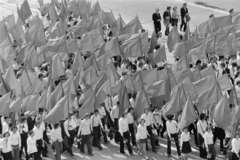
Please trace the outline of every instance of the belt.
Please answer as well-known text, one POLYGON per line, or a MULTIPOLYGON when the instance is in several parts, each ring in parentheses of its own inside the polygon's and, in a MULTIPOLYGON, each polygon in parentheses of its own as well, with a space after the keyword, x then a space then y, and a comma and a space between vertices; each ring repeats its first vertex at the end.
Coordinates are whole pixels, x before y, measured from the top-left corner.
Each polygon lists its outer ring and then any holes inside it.
POLYGON ((19 144, 15 145, 11 145, 13 149, 19 148, 19 144))

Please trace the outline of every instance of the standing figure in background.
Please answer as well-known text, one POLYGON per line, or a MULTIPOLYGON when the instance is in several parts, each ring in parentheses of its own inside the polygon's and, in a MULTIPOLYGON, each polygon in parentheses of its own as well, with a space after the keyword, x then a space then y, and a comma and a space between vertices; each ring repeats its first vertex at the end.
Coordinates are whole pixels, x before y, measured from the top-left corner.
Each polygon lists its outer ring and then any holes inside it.
POLYGON ((155 31, 156 35, 157 34, 161 31, 161 16, 159 12, 159 9, 157 8, 155 13, 153 13, 152 18, 155 31))
POLYGON ((185 32, 187 27, 186 16, 188 14, 187 3, 184 3, 182 8, 181 9, 181 20, 180 31, 182 31, 182 27, 183 27, 183 31, 185 32))
POLYGON ((178 24, 178 22, 180 18, 179 14, 177 10, 177 9, 176 5, 173 9, 172 16, 172 20, 171 24, 172 22, 172 26, 177 26, 178 24))
POLYGON ((163 15, 164 21, 165 27, 166 25, 165 35, 168 36, 169 32, 170 28, 169 30, 169 26, 171 22, 171 15, 170 10, 171 12, 171 7, 168 6, 166 11, 165 11, 163 15))

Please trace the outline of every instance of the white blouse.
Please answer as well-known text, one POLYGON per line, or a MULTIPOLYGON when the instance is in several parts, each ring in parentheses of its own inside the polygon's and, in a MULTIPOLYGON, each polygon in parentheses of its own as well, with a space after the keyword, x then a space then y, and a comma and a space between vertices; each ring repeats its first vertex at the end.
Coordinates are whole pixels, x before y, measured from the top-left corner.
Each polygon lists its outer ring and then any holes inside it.
POLYGON ((138 139, 146 139, 148 134, 148 133, 145 123, 143 127, 140 123, 137 128, 137 132, 136 137, 138 139))
POLYGON ((119 120, 119 131, 122 136, 123 134, 123 133, 128 131, 129 129, 128 125, 128 121, 127 118, 122 118, 122 116, 119 120))
POLYGON ((181 133, 180 144, 181 148, 184 141, 185 142, 186 142, 190 140, 190 134, 188 131, 187 133, 183 132, 181 133))
POLYGON ((236 153, 237 155, 239 153, 240 149, 240 139, 234 138, 233 139, 231 143, 232 145, 232 152, 236 153))
POLYGON ((0 148, 1 148, 3 153, 7 153, 11 151, 12 151, 12 149, 11 142, 9 138, 2 138, 0 141, 1 146, 0 144, 1 147, 0 148))
POLYGON ((28 154, 31 154, 37 152, 36 141, 35 137, 33 137, 29 136, 27 140, 27 150, 28 154))
POLYGON ((209 146, 207 145, 213 144, 213 136, 212 132, 206 132, 204 135, 204 142, 206 146, 207 147, 209 146))

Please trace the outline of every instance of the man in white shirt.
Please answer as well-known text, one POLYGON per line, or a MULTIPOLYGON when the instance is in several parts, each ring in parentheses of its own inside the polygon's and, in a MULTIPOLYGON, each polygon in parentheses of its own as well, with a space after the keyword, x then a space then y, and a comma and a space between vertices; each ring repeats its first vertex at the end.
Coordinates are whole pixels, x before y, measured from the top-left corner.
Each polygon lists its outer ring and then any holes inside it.
POLYGON ((129 107, 128 110, 127 117, 129 130, 131 135, 132 143, 133 146, 136 147, 136 140, 135 136, 134 123, 134 119, 133 115, 134 109, 131 107, 129 107))
POLYGON ((102 150, 102 147, 100 143, 100 136, 101 130, 104 130, 103 127, 100 115, 99 114, 98 109, 96 109, 95 108, 94 113, 91 117, 92 126, 93 130, 93 137, 92 146, 100 148, 98 149, 101 150, 102 150))
POLYGON ((171 155, 171 140, 174 140, 176 145, 178 156, 181 157, 180 146, 179 147, 178 132, 178 125, 176 121, 174 120, 173 119, 174 116, 172 115, 168 115, 167 118, 168 119, 166 123, 166 125, 168 136, 167 151, 168 157, 172 156, 171 155))
POLYGON ((118 143, 120 142, 120 138, 119 140, 120 136, 118 130, 119 129, 118 126, 119 110, 119 106, 120 102, 118 100, 116 104, 114 107, 113 107, 110 113, 111 118, 114 123, 114 128, 115 126, 114 130, 115 128, 115 142, 118 143))
POLYGON ((42 122, 38 121, 35 123, 35 127, 33 129, 34 134, 36 139, 36 141, 38 152, 40 156, 42 155, 43 145, 43 130, 44 132, 45 128, 41 127, 41 123, 42 122))
MULTIPOLYGON (((154 139, 152 131, 153 127, 153 123, 151 114, 149 114, 149 109, 147 108, 145 108, 144 113, 141 117, 141 119, 144 119, 145 121, 146 126, 149 134, 151 138, 151 141, 152 151, 156 153, 157 152, 156 149, 154 141, 154 139)), ((146 147, 148 151, 149 150, 147 146, 148 146, 146 143, 146 147)))
POLYGON ((64 130, 66 135, 68 139, 68 144, 69 146, 68 151, 71 156, 75 156, 74 155, 72 151, 72 147, 74 142, 75 134, 75 130, 74 130, 76 127, 76 125, 73 119, 72 118, 72 113, 71 115, 70 113, 68 118, 64 123, 64 130))
MULTIPOLYGON (((101 118, 101 121, 104 129, 105 131, 106 119, 106 113, 104 105, 103 107, 104 103, 103 102, 103 104, 99 106, 98 111, 101 118)), ((106 132, 103 131, 102 133, 103 137, 105 143, 108 143, 109 142, 106 135, 106 132)))
POLYGON ((17 128, 16 126, 12 126, 12 132, 10 132, 10 136, 9 138, 12 148, 13 154, 16 160, 19 160, 19 150, 21 147, 21 140, 19 132, 17 132, 17 128))
POLYGON ((2 136, 5 132, 9 132, 10 130, 9 125, 10 121, 9 117, 4 117, 4 121, 2 125, 2 136))
POLYGON ((21 138, 21 145, 22 143, 20 150, 20 160, 23 152, 23 148, 24 148, 26 157, 26 160, 30 159, 29 158, 29 156, 27 152, 27 145, 28 131, 29 131, 28 128, 27 121, 25 117, 23 117, 21 118, 21 122, 18 126, 18 128, 21 138))

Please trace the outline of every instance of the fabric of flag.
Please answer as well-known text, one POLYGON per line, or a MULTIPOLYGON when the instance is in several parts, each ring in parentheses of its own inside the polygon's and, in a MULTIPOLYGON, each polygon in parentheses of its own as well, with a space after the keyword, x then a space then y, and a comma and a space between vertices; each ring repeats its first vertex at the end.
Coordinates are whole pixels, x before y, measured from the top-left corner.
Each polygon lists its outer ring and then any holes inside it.
MULTIPOLYGON (((67 37, 63 36, 55 39, 49 39, 47 45, 46 43, 45 49, 44 51, 48 53, 48 52, 61 53, 68 53, 68 50, 66 40, 66 38, 67 37)), ((47 57, 47 54, 46 55, 47 57)))
POLYGON ((60 76, 64 76, 65 75, 65 71, 64 70, 60 59, 59 54, 57 54, 53 57, 52 68, 52 79, 56 79, 60 77, 60 76))
POLYGON ((178 27, 173 27, 168 36, 167 43, 168 48, 169 52, 171 52, 175 49, 175 45, 181 41, 179 35, 177 28, 178 27))
POLYGON ((91 8, 90 14, 93 15, 98 15, 101 10, 101 8, 99 2, 98 1, 94 4, 93 5, 91 8))
POLYGON ((165 89, 166 91, 165 86, 166 88, 165 83, 165 81, 158 81, 153 83, 147 84, 145 84, 144 87, 145 92, 148 98, 152 98, 162 96, 160 95, 165 95, 166 92, 165 89))
POLYGON ((14 89, 17 83, 17 79, 15 74, 11 65, 10 64, 6 72, 3 76, 3 78, 7 84, 11 89, 14 89))
MULTIPOLYGON (((108 79, 107 82, 106 80, 104 84, 103 82, 103 85, 97 90, 96 95, 95 108, 99 107, 102 103, 104 103, 107 97, 107 96, 110 92, 110 84, 108 79)), ((96 92, 96 89, 95 90, 96 92)))
POLYGON ((149 52, 152 53, 155 48, 155 47, 157 44, 157 36, 155 31, 153 31, 151 38, 150 47, 149 52))
POLYGON ((201 79, 202 79, 200 72, 198 68, 191 68, 190 71, 190 78, 192 82, 195 82, 201 79))
POLYGON ((88 20, 88 19, 90 15, 90 9, 86 1, 87 0, 79 0, 78 3, 78 10, 80 15, 83 19, 88 20))
POLYGON ((84 104, 83 104, 79 110, 79 116, 83 118, 83 117, 85 114, 86 113, 92 113, 94 111, 94 107, 96 99, 96 97, 95 93, 92 92, 92 93, 87 99, 84 104))
POLYGON ((10 112, 15 112, 21 114, 21 107, 22 101, 21 97, 17 97, 16 99, 11 99, 10 106, 10 112))
POLYGON ((47 89, 45 89, 41 96, 39 98, 39 108, 48 109, 46 108, 47 96, 47 89))
POLYGON ((45 121, 50 124, 59 123, 59 121, 64 120, 67 118, 69 113, 68 112, 68 97, 67 95, 65 96, 59 101, 58 102, 53 108, 51 111, 50 109, 50 111, 45 118, 45 121))
POLYGON ((119 114, 118 118, 122 117, 123 112, 130 106, 129 98, 127 92, 126 86, 121 82, 121 86, 118 93, 119 103, 120 101, 119 110, 119 114))
POLYGON ((73 77, 70 77, 67 81, 63 83, 62 87, 63 87, 64 94, 67 95, 71 94, 72 95, 76 95, 76 89, 74 84, 73 77))
POLYGON ((139 33, 139 30, 143 29, 143 28, 140 21, 138 16, 137 16, 133 19, 127 24, 126 25, 124 28, 124 32, 127 33, 132 34, 139 33))
POLYGON ((35 94, 37 95, 32 95, 28 96, 23 99, 22 100, 22 107, 21 105, 22 110, 27 111, 38 111, 39 105, 39 94, 35 94))
POLYGON ((121 16, 116 20, 118 31, 117 35, 121 35, 125 33, 124 28, 126 25, 126 24, 122 18, 121 16))
POLYGON ((11 93, 8 93, 4 95, 0 98, 0 104, 1 106, 0 111, 0 115, 3 116, 9 116, 10 110, 10 97, 11 93))
POLYGON ((162 45, 159 49, 155 50, 155 52, 153 54, 153 64, 156 64, 160 62, 165 61, 167 60, 166 56, 166 52, 165 45, 162 45))
POLYGON ((135 103, 134 112, 135 110, 134 115, 134 119, 137 120, 139 119, 144 112, 144 111, 146 108, 150 108, 150 107, 149 101, 144 90, 144 88, 141 88, 137 93, 135 103))
POLYGON ((193 62, 197 59, 208 59, 206 53, 206 47, 204 43, 202 45, 198 46, 199 47, 193 49, 189 51, 188 60, 189 64, 191 62, 193 62))
POLYGON ((87 31, 89 32, 95 29, 99 26, 101 26, 102 28, 101 23, 100 16, 98 15, 94 15, 96 16, 91 16, 89 19, 89 21, 87 21, 86 26, 87 31))
POLYGON ((186 79, 185 79, 181 82, 182 84, 182 86, 185 91, 186 95, 188 95, 191 99, 191 100, 196 102, 198 97, 198 93, 197 93, 195 88, 192 82, 188 76, 186 79))
POLYGON ((225 73, 224 75, 218 78, 218 82, 221 89, 221 90, 226 91, 224 90, 228 90, 232 88, 232 86, 231 82, 229 78, 225 73))
POLYGON ((212 65, 208 65, 210 66, 206 66, 208 67, 200 71, 201 77, 203 78, 207 78, 207 77, 215 75, 215 73, 213 69, 213 66, 212 65))
POLYGON ((122 44, 122 49, 124 57, 138 57, 143 55, 141 47, 141 40, 139 35, 135 35, 133 36, 127 40, 122 44))
POLYGON ((76 36, 80 36, 81 37, 85 34, 87 30, 86 29, 86 25, 84 24, 85 25, 77 26, 77 25, 72 27, 71 30, 75 35, 76 36))
POLYGON ((83 62, 84 64, 81 53, 80 52, 76 52, 72 67, 72 70, 73 74, 76 74, 80 68, 81 69, 83 66, 83 62))
POLYGON ((28 1, 29 0, 24 0, 24 1, 21 6, 20 10, 23 20, 26 21, 32 14, 28 1))

